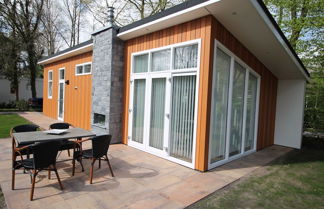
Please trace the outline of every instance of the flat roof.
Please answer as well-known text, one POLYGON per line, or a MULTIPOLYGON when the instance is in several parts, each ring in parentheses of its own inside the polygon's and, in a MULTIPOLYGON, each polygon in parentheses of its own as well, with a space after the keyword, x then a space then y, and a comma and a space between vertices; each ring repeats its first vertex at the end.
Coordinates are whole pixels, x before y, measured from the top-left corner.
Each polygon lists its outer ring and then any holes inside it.
POLYGON ((73 47, 68 48, 52 55, 41 58, 38 62, 38 64, 46 64, 54 62, 59 60, 64 59, 81 54, 92 50, 93 41, 91 38, 90 40, 83 42, 73 47))

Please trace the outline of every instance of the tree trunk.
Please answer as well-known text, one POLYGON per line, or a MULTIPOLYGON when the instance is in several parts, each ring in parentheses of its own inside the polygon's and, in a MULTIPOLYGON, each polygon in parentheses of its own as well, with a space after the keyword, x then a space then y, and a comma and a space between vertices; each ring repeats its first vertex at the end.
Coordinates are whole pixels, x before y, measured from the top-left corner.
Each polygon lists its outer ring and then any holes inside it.
POLYGON ((36 98, 37 94, 36 89, 36 71, 37 65, 36 60, 36 55, 34 43, 30 43, 28 49, 27 53, 28 53, 29 64, 30 78, 30 82, 31 88, 32 98, 36 98))

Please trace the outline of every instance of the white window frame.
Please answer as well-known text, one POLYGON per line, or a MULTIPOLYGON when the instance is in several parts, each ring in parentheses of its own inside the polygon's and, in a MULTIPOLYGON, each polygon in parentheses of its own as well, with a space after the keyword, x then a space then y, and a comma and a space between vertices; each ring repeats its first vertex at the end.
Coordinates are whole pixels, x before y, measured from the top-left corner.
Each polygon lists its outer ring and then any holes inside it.
MULTIPOLYGON (((196 144, 198 109, 199 87, 200 76, 201 54, 201 39, 189 40, 191 41, 182 42, 170 45, 137 52, 131 54, 130 87, 130 97, 128 106, 129 112, 128 130, 128 145, 171 161, 185 166, 194 169, 196 162, 196 144), (131 140, 132 130, 132 122, 133 94, 132 92, 134 91, 132 83, 136 79, 145 79, 146 81, 145 98, 150 97, 151 91, 151 86, 152 78, 160 77, 166 76, 166 93, 168 90, 170 94, 166 95, 166 101, 165 114, 169 116, 169 123, 164 128, 164 137, 168 138, 168 143, 170 143, 170 128, 172 97, 171 99, 172 83, 172 78, 175 76, 196 75, 196 84, 195 107, 194 123, 192 153, 192 161, 190 162, 184 161, 176 158, 169 155, 169 149, 170 145, 168 145, 168 151, 163 153, 156 151, 151 148, 145 148, 145 142, 147 145, 147 137, 149 133, 149 127, 146 131, 144 128, 144 135, 143 144, 138 143, 131 140), (191 45, 195 45, 193 44, 198 44, 197 64, 197 68, 179 69, 174 69, 174 61, 173 63, 174 55, 173 57, 175 48, 180 47, 191 45), (171 49, 170 62, 170 70, 158 71, 151 72, 150 70, 152 67, 151 61, 153 52, 161 51, 167 49, 171 49), (148 54, 148 72, 134 73, 134 57, 142 54, 148 54)), ((150 105, 146 104, 145 102, 145 110, 148 114, 144 115, 144 123, 150 119, 150 105)), ((164 140, 164 147, 166 145, 164 140)))
MULTIPOLYGON (((258 130, 258 126, 260 95, 261 76, 250 67, 231 51, 217 40, 215 38, 214 51, 214 55, 213 60, 215 63, 216 54, 217 53, 216 49, 218 48, 231 57, 230 72, 228 95, 228 104, 227 108, 228 112, 227 115, 226 136, 225 159, 211 163, 211 155, 212 149, 211 142, 211 138, 209 140, 208 161, 208 170, 212 169, 219 166, 234 160, 250 154, 257 151, 256 150, 258 130), (245 68, 245 85, 243 113, 242 136, 241 153, 230 157, 229 154, 229 147, 230 133, 231 119, 232 99, 233 87, 234 65, 235 61, 236 62, 245 68), (257 77, 257 88, 255 117, 254 138, 254 144, 252 149, 248 151, 244 151, 246 120, 247 99, 248 91, 248 87, 249 73, 257 77)), ((212 128, 209 126, 210 138, 212 134, 212 128)), ((214 79, 212 85, 214 89, 215 82, 214 79)))
POLYGON ((47 87, 47 91, 48 99, 52 99, 53 97, 53 70, 49 70, 48 73, 48 77, 47 81, 48 79, 47 83, 48 83, 47 87), (50 96, 49 92, 49 85, 51 81, 51 89, 52 91, 50 96), (51 80, 48 78, 50 78, 49 74, 51 73, 51 80))
POLYGON ((77 76, 88 75, 92 74, 92 62, 87 62, 83 63, 75 65, 75 75, 77 76), (88 73, 84 73, 85 65, 89 65, 90 63, 90 72, 88 73), (79 66, 82 66, 82 73, 78 73, 77 71, 77 67, 79 66))

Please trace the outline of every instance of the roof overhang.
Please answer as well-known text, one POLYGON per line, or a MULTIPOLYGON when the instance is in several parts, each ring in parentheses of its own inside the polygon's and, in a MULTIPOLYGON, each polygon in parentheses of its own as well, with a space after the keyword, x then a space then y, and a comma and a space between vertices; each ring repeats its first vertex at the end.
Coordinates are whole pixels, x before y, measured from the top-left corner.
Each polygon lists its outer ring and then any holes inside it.
POLYGON ((46 57, 42 59, 38 62, 38 64, 43 65, 49 64, 51 63, 65 59, 92 51, 93 49, 93 45, 92 40, 80 44, 72 48, 69 48, 63 51, 48 57, 46 57))
POLYGON ((247 48, 275 75, 280 79, 309 79, 309 74, 291 46, 278 27, 271 16, 265 8, 261 0, 209 0, 182 10, 169 14, 165 16, 142 23, 135 27, 127 27, 125 31, 122 27, 118 37, 123 40, 127 40, 163 29, 195 19, 208 15, 212 15, 221 23, 247 48))

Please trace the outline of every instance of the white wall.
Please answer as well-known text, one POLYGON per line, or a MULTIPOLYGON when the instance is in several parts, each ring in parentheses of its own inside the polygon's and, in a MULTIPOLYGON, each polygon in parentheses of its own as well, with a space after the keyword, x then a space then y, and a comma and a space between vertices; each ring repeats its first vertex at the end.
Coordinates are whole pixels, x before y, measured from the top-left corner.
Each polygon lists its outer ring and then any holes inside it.
MULTIPOLYGON (((11 94, 10 91, 10 83, 8 80, 4 79, 0 79, 0 102, 4 102, 15 101, 15 94, 11 94)), ((32 97, 31 93, 31 89, 29 83, 29 79, 25 78, 24 78, 20 80, 19 87, 19 99, 22 99, 27 100, 32 97)), ((43 97, 43 79, 36 79, 36 87, 37 97, 43 97)))
POLYGON ((278 87, 276 113, 275 137, 274 142, 275 144, 299 149, 301 147, 302 133, 303 129, 304 109, 305 90, 306 80, 279 80, 278 87))

